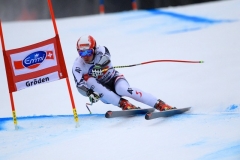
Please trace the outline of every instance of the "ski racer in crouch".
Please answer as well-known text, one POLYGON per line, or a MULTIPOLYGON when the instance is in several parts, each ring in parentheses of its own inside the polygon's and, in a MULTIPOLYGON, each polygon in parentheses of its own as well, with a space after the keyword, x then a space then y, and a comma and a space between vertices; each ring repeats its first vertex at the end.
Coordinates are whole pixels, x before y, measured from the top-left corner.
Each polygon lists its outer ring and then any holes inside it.
POLYGON ((103 103, 110 104, 120 107, 123 110, 137 109, 140 108, 132 104, 127 100, 123 98, 124 96, 129 97, 135 100, 155 108, 160 111, 170 110, 172 109, 177 109, 168 105, 161 100, 150 94, 137 88, 131 87, 125 77, 112 67, 111 56, 109 50, 104 46, 96 46, 96 41, 92 36, 88 35, 84 35, 78 39, 77 44, 77 51, 79 55, 75 61, 73 65, 72 71, 78 91, 84 96, 88 96, 91 103, 96 103, 100 99, 103 103))

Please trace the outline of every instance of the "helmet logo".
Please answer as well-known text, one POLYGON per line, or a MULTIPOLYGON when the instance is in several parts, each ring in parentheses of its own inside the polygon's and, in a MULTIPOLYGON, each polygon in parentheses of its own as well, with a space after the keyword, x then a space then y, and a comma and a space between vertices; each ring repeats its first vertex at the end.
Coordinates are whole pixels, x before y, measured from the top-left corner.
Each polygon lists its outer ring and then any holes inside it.
POLYGON ((81 44, 79 45, 81 49, 81 47, 87 47, 91 45, 87 44, 81 44))
POLYGON ((79 49, 82 50, 89 49, 89 46, 91 45, 87 44, 79 44, 79 49))

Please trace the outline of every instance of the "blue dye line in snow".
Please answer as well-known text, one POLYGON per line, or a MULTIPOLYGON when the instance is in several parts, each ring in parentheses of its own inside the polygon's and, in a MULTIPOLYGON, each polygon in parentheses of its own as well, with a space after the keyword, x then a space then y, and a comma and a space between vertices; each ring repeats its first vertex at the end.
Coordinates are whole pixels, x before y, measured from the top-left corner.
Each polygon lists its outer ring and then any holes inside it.
POLYGON ((194 28, 186 28, 173 31, 167 32, 169 34, 174 34, 178 33, 185 32, 193 31, 202 29, 202 27, 196 27, 194 28))
MULTIPOLYGON (((53 118, 69 117, 73 117, 73 115, 40 115, 38 116, 29 116, 21 117, 17 117, 17 120, 23 120, 36 119, 53 118)), ((189 113, 187 114, 178 115, 174 117, 171 117, 177 119, 187 118, 191 118, 195 116, 199 116, 204 115, 206 114, 189 113)), ((8 121, 12 121, 14 119, 11 117, 3 117, 5 118, 0 118, 0 131, 4 129, 2 125, 8 121)), ((79 118, 84 117, 104 117, 105 114, 78 114, 79 118)), ((225 110, 227 111, 232 115, 231 113, 239 110, 239 106, 234 104, 232 105, 231 105, 225 110)), ((226 113, 223 115, 221 116, 225 116, 227 115, 226 113)), ((236 116, 238 116, 237 114, 236 116)))
POLYGON ((204 139, 202 140, 188 144, 185 146, 188 147, 199 146, 205 144, 206 142, 206 140, 204 139))
POLYGON ((226 109, 229 111, 234 111, 238 109, 238 105, 233 104, 233 105, 230 106, 226 109))
POLYGON ((201 17, 196 16, 192 16, 176 13, 167 11, 152 9, 153 10, 148 10, 148 12, 154 15, 164 15, 179 19, 180 20, 188 21, 198 23, 205 23, 210 24, 217 23, 228 22, 232 22, 232 20, 217 20, 201 17))
MULTIPOLYGON (((73 117, 73 115, 41 115, 37 116, 31 116, 17 117, 17 120, 21 120, 36 119, 51 118, 68 117, 73 117)), ((105 114, 78 114, 79 117, 89 117, 93 116, 98 117, 104 117, 105 114)), ((188 114, 178 115, 180 116, 175 116, 176 118, 179 117, 181 118, 181 116, 190 117, 199 115, 202 116, 200 115, 205 115, 205 114, 189 113, 188 114)), ((231 105, 225 110, 230 111, 235 111, 239 109, 239 106, 234 104, 232 105, 231 105)), ((2 117, 4 118, 0 118, 0 127, 1 125, 1 124, 6 122, 7 121, 11 121, 14 119, 11 117, 2 117)), ((226 115, 225 113, 224 115, 226 115)))
MULTIPOLYGON (((53 118, 66 117, 73 117, 73 115, 40 115, 38 116, 31 116, 17 117, 18 120, 35 119, 49 118, 53 118)), ((82 117, 96 116, 100 116, 100 117, 104 115, 105 114, 80 114, 77 116, 82 117)), ((3 117, 5 118, 0 118, 0 124, 3 122, 9 121, 13 119, 12 117, 3 117)))
POLYGON ((224 149, 222 149, 213 153, 203 156, 205 157, 199 158, 202 159, 222 159, 223 156, 225 160, 226 159, 236 159, 240 158, 240 146, 239 144, 237 145, 229 146, 224 149))
MULTIPOLYGON (((202 29, 211 25, 213 25, 223 23, 228 23, 238 21, 236 20, 213 19, 205 17, 197 16, 182 14, 174 12, 167 11, 156 9, 149 9, 151 10, 146 10, 147 14, 136 14, 133 16, 129 16, 122 19, 123 21, 128 20, 126 21, 132 20, 130 21, 134 20, 148 18, 155 16, 165 17, 169 19, 169 20, 166 21, 172 20, 173 25, 171 23, 167 25, 167 24, 161 23, 158 25, 162 25, 166 27, 169 25, 171 26, 166 33, 169 34, 176 34, 184 32, 194 31, 202 29), (178 25, 177 24, 174 28, 174 23, 177 23, 178 25), (181 24, 182 22, 182 26, 181 24)), ((153 27, 150 23, 149 25, 139 29, 135 29, 135 32, 139 33, 140 32, 148 31, 153 29, 157 29, 157 27, 155 23, 153 27)), ((161 21, 161 19, 158 20, 161 21)))
POLYGON ((225 112, 232 113, 239 113, 240 109, 238 105, 234 104, 231 105, 225 109, 225 112))
POLYGON ((124 18, 124 20, 130 20, 134 19, 143 18, 151 17, 152 15, 157 16, 166 16, 177 19, 184 21, 192 22, 196 23, 211 24, 227 22, 233 22, 237 20, 218 20, 202 17, 198 16, 194 16, 182 14, 173 12, 167 11, 156 9, 155 9, 146 10, 146 12, 150 13, 150 15, 143 15, 135 16, 124 18))
MULTIPOLYGON (((17 120, 22 120, 37 119, 53 118, 69 117, 72 117, 73 119, 73 115, 41 115, 37 116, 29 116, 21 117, 17 117, 17 120)), ((3 126, 3 124, 9 121, 11 121, 14 119, 11 117, 3 117, 5 118, 0 118, 0 131, 4 129, 3 126)), ((98 117, 102 117, 105 115, 103 114, 80 114, 77 116, 82 117, 93 117, 91 116, 98 117)))

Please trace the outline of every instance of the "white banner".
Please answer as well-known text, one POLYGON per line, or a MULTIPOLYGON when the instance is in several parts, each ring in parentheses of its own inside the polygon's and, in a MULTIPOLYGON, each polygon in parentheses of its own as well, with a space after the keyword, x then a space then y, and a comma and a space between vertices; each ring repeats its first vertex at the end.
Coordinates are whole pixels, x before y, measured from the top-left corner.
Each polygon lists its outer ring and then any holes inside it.
POLYGON ((57 65, 56 53, 55 52, 54 45, 53 43, 41 47, 18 53, 10 55, 12 65, 15 76, 34 72, 57 65))
POLYGON ((38 77, 31 79, 19 82, 16 83, 17 90, 20 90, 25 88, 30 87, 41 84, 51 82, 57 80, 59 80, 60 79, 58 73, 59 72, 52 72, 54 73, 47 74, 43 76, 38 77))

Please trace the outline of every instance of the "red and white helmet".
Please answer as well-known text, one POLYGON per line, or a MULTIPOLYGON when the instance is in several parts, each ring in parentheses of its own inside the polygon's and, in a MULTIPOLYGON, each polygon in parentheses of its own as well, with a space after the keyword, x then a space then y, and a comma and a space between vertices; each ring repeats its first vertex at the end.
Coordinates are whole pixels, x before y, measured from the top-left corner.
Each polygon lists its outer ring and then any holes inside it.
POLYGON ((85 36, 82 36, 78 39, 77 44, 77 50, 84 50, 91 49, 95 49, 96 45, 96 41, 95 40, 92 36, 88 35, 83 35, 85 36))

